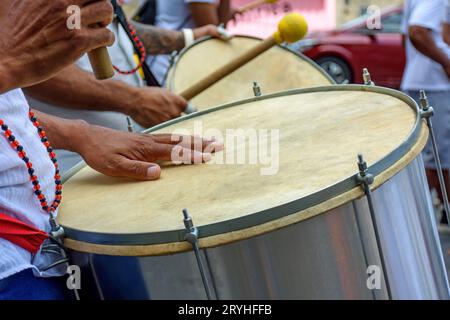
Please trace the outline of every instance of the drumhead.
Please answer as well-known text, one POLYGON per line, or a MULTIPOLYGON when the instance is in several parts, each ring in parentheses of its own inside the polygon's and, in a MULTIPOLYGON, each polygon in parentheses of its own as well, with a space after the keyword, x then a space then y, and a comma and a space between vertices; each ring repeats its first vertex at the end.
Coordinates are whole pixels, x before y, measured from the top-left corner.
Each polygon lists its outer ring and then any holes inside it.
POLYGON ((189 250, 190 246, 184 241, 183 208, 188 209, 199 232, 201 247, 210 247, 244 239, 296 223, 334 208, 362 196, 363 192, 357 182, 357 154, 362 153, 368 163, 370 172, 376 176, 374 188, 381 185, 417 157, 427 140, 428 132, 420 117, 417 104, 410 97, 390 89, 355 85, 339 86, 331 86, 289 91, 250 99, 218 107, 177 119, 153 128, 149 132, 181 133, 185 131, 206 136, 224 133, 225 150, 215 155, 215 164, 185 166, 165 165, 160 181, 140 182, 107 177, 86 166, 78 170, 64 183, 64 200, 59 211, 59 218, 67 234, 66 246, 80 251, 116 255, 157 255, 189 250), (261 153, 266 145, 266 158, 255 162, 248 161, 249 152, 244 163, 238 164, 236 156, 243 142, 255 154, 261 153), (244 130, 249 137, 238 143, 230 143, 229 130, 244 130), (263 170, 271 167, 276 169, 270 174, 263 174, 263 170), (252 140, 251 135, 256 134, 258 140, 252 140), (278 133, 278 152, 273 148, 277 143, 278 133), (220 164, 219 159, 225 159, 225 164, 220 164))
MULTIPOLYGON (((192 102, 199 110, 253 97, 253 82, 257 81, 260 86, 263 94, 268 94, 293 89, 313 87, 334 84, 332 78, 321 68, 308 58, 301 54, 282 46, 275 46, 217 83, 194 98, 192 102)), ((245 36, 236 36, 227 42, 213 38, 205 38, 184 49, 175 60, 169 71, 165 82, 167 88, 176 93, 180 93, 242 53, 255 46, 261 39, 245 36)))

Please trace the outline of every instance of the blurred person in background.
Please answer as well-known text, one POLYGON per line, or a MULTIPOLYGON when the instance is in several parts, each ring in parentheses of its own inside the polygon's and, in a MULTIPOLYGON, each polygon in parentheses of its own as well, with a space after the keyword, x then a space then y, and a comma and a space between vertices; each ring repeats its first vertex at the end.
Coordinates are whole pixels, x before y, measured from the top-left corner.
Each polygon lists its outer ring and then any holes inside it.
MULTIPOLYGON (((127 115, 131 117, 135 131, 139 131, 180 116, 188 103, 182 98, 160 87, 144 60, 141 66, 137 68, 142 55, 132 33, 136 31, 146 50, 147 54, 167 54, 175 50, 180 50, 186 45, 186 40, 182 32, 163 29, 135 22, 129 23, 120 5, 123 1, 112 0, 116 17, 109 28, 115 35, 116 41, 112 47, 108 48, 113 64, 119 69, 113 79, 100 81, 93 76, 91 67, 87 55, 83 56, 76 64, 67 68, 48 81, 26 88, 25 92, 30 102, 36 109, 49 114, 68 119, 81 119, 89 123, 123 131, 128 131, 127 115)), ((61 170, 63 174, 82 160, 78 154, 65 150, 57 150, 61 170)), ((206 36, 219 36, 216 25, 208 25, 191 31, 195 39, 206 36)), ((6 7, 11 0, 2 0, 2 5, 6 7)))
POLYGON ((446 43, 446 44, 450 46, 450 0, 446 0, 446 4, 445 15, 443 23, 443 38, 446 43))
MULTIPOLYGON (((193 35, 189 28, 197 28, 209 25, 216 25, 225 24, 231 19, 233 15, 231 7, 230 0, 150 0, 147 4, 147 10, 152 10, 154 13, 154 17, 149 17, 150 21, 154 21, 155 26, 165 29, 177 31, 182 31, 185 36, 185 39, 189 39, 186 44, 188 47, 197 37, 193 35)), ((168 69, 170 65, 170 55, 160 55, 147 58, 148 62, 157 80, 163 84, 168 69)))
MULTIPOLYGON (((402 30, 405 36, 407 62, 402 84, 402 90, 418 102, 420 90, 425 90, 430 103, 434 108, 435 115, 433 119, 434 128, 445 178, 447 192, 450 191, 449 177, 450 159, 450 48, 444 41, 442 35, 443 23, 445 16, 446 0, 407 0, 405 4, 405 12, 402 30)), ((442 199, 436 167, 430 141, 424 151, 424 159, 430 188, 437 190, 442 202, 442 199)), ((442 219, 446 220, 444 214, 442 219)))

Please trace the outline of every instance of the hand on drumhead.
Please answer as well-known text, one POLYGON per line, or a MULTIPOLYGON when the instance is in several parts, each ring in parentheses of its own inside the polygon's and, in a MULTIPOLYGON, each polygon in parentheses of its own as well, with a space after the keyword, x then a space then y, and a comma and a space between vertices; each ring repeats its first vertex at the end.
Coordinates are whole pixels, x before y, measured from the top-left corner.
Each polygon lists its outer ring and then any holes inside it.
POLYGON ((83 158, 90 167, 108 176, 129 178, 137 180, 155 180, 160 178, 162 168, 155 162, 162 161, 170 161, 179 164, 194 164, 208 162, 214 152, 222 150, 223 145, 213 140, 204 139, 197 137, 163 134, 153 135, 128 133, 97 126, 85 125, 83 133, 79 135, 80 140, 75 142, 77 146, 76 150, 83 158))
POLYGON ((195 40, 208 36, 214 37, 217 38, 224 40, 228 40, 232 36, 227 36, 225 37, 224 33, 220 31, 219 27, 211 24, 205 26, 194 29, 193 28, 194 38, 195 40))
POLYGON ((143 88, 137 88, 136 92, 133 100, 130 100, 129 106, 125 107, 124 112, 131 117, 144 128, 148 128, 160 123, 179 117, 186 108, 188 102, 183 98, 164 89, 155 87, 145 87, 143 88))

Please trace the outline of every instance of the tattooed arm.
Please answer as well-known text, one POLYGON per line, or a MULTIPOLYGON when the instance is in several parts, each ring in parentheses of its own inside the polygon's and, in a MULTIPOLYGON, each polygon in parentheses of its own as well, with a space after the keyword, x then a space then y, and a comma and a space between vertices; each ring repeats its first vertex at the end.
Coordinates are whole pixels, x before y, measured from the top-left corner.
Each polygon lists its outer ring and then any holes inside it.
POLYGON ((164 54, 168 54, 174 51, 178 51, 182 49, 185 45, 184 37, 182 32, 178 31, 167 30, 155 27, 155 26, 143 24, 135 21, 131 21, 140 37, 143 43, 148 54, 155 55, 164 54))
MULTIPOLYGON (((140 23, 135 21, 131 21, 140 37, 148 54, 152 55, 169 54, 174 51, 179 51, 185 47, 185 42, 183 33, 180 31, 175 31, 163 29, 153 26, 140 23)), ((215 25, 207 25, 199 28, 193 29, 194 39, 198 39, 206 36, 221 37, 215 25)))

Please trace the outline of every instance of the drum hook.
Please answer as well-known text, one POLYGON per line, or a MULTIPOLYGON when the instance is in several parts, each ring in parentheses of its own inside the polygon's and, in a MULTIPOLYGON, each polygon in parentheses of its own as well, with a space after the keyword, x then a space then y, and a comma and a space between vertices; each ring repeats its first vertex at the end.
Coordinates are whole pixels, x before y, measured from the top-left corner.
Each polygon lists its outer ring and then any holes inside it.
POLYGON ((194 226, 194 224, 186 208, 183 211, 184 220, 184 224, 186 229, 185 240, 191 244, 193 248, 196 257, 197 263, 202 280, 205 289, 206 295, 208 300, 212 300, 212 297, 210 288, 203 263, 201 257, 200 253, 198 237, 199 233, 198 228, 194 226))
POLYGON ((368 167, 366 162, 362 154, 358 154, 358 166, 359 172, 357 176, 357 181, 363 189, 365 193, 373 226, 375 237, 376 242, 380 258, 381 265, 386 286, 387 295, 389 300, 391 299, 391 292, 386 266, 383 250, 381 245, 381 241, 377 225, 377 221, 374 208, 372 199, 372 195, 370 186, 374 183, 374 176, 368 172, 368 167))

